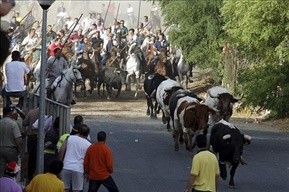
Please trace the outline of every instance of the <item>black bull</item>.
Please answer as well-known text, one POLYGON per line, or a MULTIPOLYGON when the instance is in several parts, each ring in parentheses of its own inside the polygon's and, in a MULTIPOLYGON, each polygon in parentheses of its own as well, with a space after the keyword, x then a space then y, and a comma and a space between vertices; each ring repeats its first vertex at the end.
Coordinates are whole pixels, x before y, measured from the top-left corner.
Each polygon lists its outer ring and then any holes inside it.
POLYGON ((242 158, 243 148, 244 144, 250 144, 251 138, 250 136, 241 134, 241 132, 233 125, 223 120, 212 127, 210 139, 210 144, 215 152, 219 155, 219 167, 220 165, 221 178, 225 180, 227 178, 226 163, 227 161, 231 166, 230 175, 230 179, 229 184, 230 188, 235 188, 234 179, 235 172, 237 167, 239 163, 246 164, 242 158))
POLYGON ((112 88, 117 89, 117 93, 115 97, 116 98, 118 97, 121 91, 122 85, 125 81, 127 73, 127 72, 121 69, 117 68, 108 67, 104 67, 100 72, 98 82, 97 89, 98 87, 98 95, 100 95, 100 88, 102 84, 104 84, 108 93, 107 99, 111 99, 112 93, 112 88))

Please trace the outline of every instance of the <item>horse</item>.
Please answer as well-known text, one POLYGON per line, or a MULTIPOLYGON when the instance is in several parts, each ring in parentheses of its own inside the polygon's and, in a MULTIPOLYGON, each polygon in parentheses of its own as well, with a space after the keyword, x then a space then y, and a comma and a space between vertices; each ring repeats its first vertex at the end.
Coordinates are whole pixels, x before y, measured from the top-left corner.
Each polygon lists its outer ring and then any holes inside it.
POLYGON ((184 82, 184 78, 183 78, 185 75, 185 81, 186 89, 188 89, 188 84, 190 80, 190 74, 192 69, 192 65, 188 64, 185 60, 183 54, 181 54, 180 57, 176 56, 173 59, 173 63, 172 61, 175 74, 178 78, 178 80, 182 86, 184 82))
POLYGON ((126 64, 127 60, 128 53, 127 55, 128 48, 127 43, 128 42, 123 41, 121 38, 121 37, 120 33, 117 33, 116 36, 116 40, 117 44, 116 48, 117 52, 117 56, 119 57, 119 64, 120 68, 125 69, 124 64, 126 64))
POLYGON ((116 46, 112 46, 110 54, 105 64, 105 66, 116 68, 120 68, 119 54, 118 50, 119 51, 117 47, 116 46))
MULTIPOLYGON (((95 82, 97 79, 97 75, 95 71, 95 64, 93 60, 91 58, 90 60, 89 53, 90 47, 86 45, 83 52, 82 56, 73 61, 74 65, 80 66, 79 70, 81 73, 81 74, 83 81, 83 85, 82 83, 84 93, 84 97, 86 97, 86 87, 85 83, 86 79, 90 79, 89 80, 90 89, 89 92, 91 95, 95 86, 95 82)), ((76 89, 77 85, 75 83, 74 91, 75 89, 75 96, 77 96, 77 93, 76 89)))
MULTIPOLYGON (((154 69, 153 73, 159 73, 161 75, 166 76, 173 80, 175 80, 175 77, 173 71, 172 65, 169 59, 167 59, 166 52, 166 51, 161 50, 159 56, 158 54, 158 58, 154 67, 154 69)), ((149 64, 150 65, 151 60, 148 60, 147 65, 149 64)))
MULTIPOLYGON (((72 84, 75 83, 75 84, 83 82, 81 74, 79 70, 78 70, 80 66, 74 65, 71 66, 63 72, 65 74, 57 78, 53 84, 56 88, 52 94, 52 99, 58 102, 66 105, 70 105, 72 100, 72 84)), ((35 77, 36 81, 36 82, 35 86, 31 93, 38 94, 39 94, 40 80, 40 73, 41 59, 40 59, 33 73, 35 77)), ((49 84, 49 79, 46 79, 46 83, 45 81, 46 89, 49 84)))
MULTIPOLYGON (((72 66, 70 68, 66 69, 58 82, 54 82, 55 85, 56 83, 56 89, 53 91, 52 96, 52 100, 57 101, 55 102, 61 103, 65 105, 70 105, 73 98, 72 97, 72 93, 73 83, 75 84, 82 83, 83 81, 80 71, 79 72, 78 67, 72 66)), ((58 77, 56 80, 57 81, 58 77)))
POLYGON ((137 98, 138 89, 140 88, 140 77, 143 71, 144 74, 145 63, 145 59, 143 53, 139 47, 138 47, 136 42, 135 42, 129 47, 128 56, 129 57, 126 64, 126 70, 128 73, 126 79, 126 91, 130 91, 131 89, 131 80, 133 77, 136 81, 136 91, 134 97, 135 98, 137 98))
POLYGON ((142 43, 141 48, 146 58, 148 56, 148 52, 147 51, 149 44, 150 40, 150 36, 148 35, 146 35, 142 43))
POLYGON ((73 52, 70 46, 66 44, 61 48, 61 52, 63 56, 68 63, 71 63, 72 62, 74 53, 73 52))
POLYGON ((98 76, 99 72, 100 72, 100 68, 99 65, 101 61, 101 48, 93 48, 93 53, 90 57, 91 59, 94 63, 96 76, 98 76))

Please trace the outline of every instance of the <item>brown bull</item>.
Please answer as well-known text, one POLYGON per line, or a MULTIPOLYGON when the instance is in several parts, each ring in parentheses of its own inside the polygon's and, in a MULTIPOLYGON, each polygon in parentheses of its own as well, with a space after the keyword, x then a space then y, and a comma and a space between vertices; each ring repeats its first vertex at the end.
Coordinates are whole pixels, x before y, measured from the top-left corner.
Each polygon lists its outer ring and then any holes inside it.
POLYGON ((207 134, 208 122, 209 114, 215 113, 215 110, 211 108, 204 104, 199 103, 198 99, 187 96, 179 99, 174 113, 174 128, 175 150, 178 151, 179 149, 179 140, 182 145, 183 139, 185 140, 186 149, 190 151, 194 148, 194 142, 195 136, 201 133, 207 134))

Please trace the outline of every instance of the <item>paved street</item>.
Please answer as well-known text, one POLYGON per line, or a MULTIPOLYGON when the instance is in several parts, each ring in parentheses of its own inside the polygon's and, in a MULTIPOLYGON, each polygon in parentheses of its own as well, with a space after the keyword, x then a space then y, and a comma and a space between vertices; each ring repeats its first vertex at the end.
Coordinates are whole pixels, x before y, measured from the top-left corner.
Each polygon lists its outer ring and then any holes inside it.
MULTIPOLYGON (((133 119, 126 118, 120 122, 107 122, 85 121, 91 128, 91 136, 94 140, 97 132, 104 129, 108 134, 108 139, 107 143, 112 149, 115 161, 115 172, 113 176, 121 192, 131 192, 135 191, 140 192, 176 192, 184 190, 189 175, 193 153, 186 151, 184 146, 180 146, 180 151, 174 152, 174 144, 171 133, 169 133, 165 130, 165 126, 160 123, 160 120, 152 120, 148 118, 146 123, 142 122, 138 122, 133 119)), ((219 190, 221 192, 237 191, 240 192, 262 192, 266 191, 270 192, 274 191, 283 192, 289 191, 289 133, 283 132, 276 132, 244 129, 242 132, 252 136, 252 144, 244 147, 244 157, 248 165, 238 167, 236 173, 235 178, 236 190, 229 189, 228 185, 228 181, 221 180, 219 190)))

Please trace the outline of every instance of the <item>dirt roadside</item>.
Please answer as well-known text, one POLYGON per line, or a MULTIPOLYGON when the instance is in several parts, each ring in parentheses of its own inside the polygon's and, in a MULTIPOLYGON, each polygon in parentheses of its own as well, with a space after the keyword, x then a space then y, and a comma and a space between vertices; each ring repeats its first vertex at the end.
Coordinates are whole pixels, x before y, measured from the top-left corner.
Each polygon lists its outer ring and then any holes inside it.
MULTIPOLYGON (((157 120, 151 119, 146 114, 147 106, 145 96, 143 90, 137 95, 139 95, 138 99, 133 99, 134 92, 132 91, 130 92, 122 91, 119 98, 108 101, 105 96, 98 96, 96 92, 91 95, 89 95, 85 98, 80 95, 80 97, 76 98, 77 104, 71 108, 72 119, 77 114, 83 115, 86 120, 94 120, 103 122, 110 121, 126 122, 137 123, 155 123, 160 124, 161 120, 161 114, 159 114, 157 120)), ((282 131, 289 131, 288 127, 289 119, 273 120, 267 121, 263 121, 262 116, 247 114, 234 111, 234 113, 230 121, 238 126, 236 127, 241 127, 245 129, 261 130, 282 131), (258 118, 259 122, 254 121, 258 118)), ((189 85, 193 87, 193 84, 189 85)))

